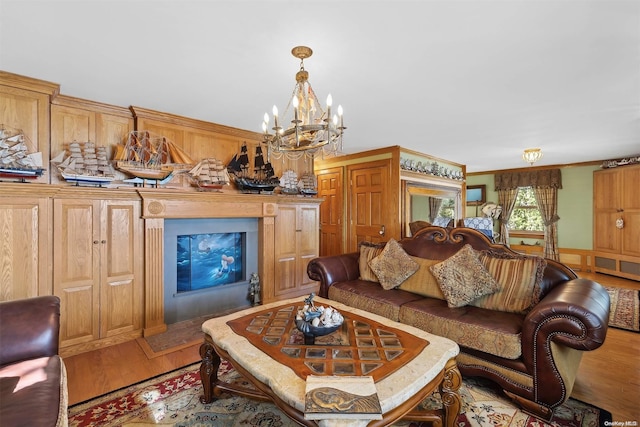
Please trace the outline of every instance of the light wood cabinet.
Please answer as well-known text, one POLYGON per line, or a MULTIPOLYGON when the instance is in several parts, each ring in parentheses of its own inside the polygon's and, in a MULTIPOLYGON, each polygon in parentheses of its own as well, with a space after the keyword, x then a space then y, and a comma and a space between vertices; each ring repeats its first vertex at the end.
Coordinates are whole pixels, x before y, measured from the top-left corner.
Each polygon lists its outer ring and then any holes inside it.
POLYGON ((74 346, 72 351, 82 351, 130 339, 141 335, 143 315, 143 276, 141 204, 134 193, 124 194, 119 198, 110 191, 107 199, 104 194, 90 194, 99 190, 85 190, 82 197, 56 197, 53 202, 53 247, 54 253, 53 286, 54 294, 61 298, 61 348, 74 346))
POLYGON ((51 253, 49 245, 52 230, 50 226, 51 196, 56 190, 46 185, 26 184, 0 183, 0 301, 13 300, 51 294, 51 253))
POLYGON ((637 193, 637 187, 640 180, 640 165, 636 165, 595 171, 593 176, 594 192, 594 217, 593 246, 595 271, 637 280, 640 280, 640 198, 637 193))
POLYGON ((317 203, 301 204, 284 204, 279 204, 277 216, 275 218, 275 268, 274 299, 282 299, 304 295, 313 292, 317 292, 317 284, 308 277, 306 269, 309 261, 319 255, 319 207, 317 203))

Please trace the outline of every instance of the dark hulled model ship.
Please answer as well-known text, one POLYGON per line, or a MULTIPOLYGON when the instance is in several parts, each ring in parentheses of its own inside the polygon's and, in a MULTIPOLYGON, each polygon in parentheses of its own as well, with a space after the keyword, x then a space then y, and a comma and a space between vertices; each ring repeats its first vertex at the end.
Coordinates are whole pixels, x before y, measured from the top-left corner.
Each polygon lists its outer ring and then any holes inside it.
POLYGON ((233 181, 241 191, 248 193, 272 193, 281 181, 276 176, 273 168, 270 162, 265 162, 261 146, 257 146, 254 161, 253 173, 250 172, 249 158, 246 143, 242 147, 239 155, 234 155, 227 167, 227 169, 233 181))

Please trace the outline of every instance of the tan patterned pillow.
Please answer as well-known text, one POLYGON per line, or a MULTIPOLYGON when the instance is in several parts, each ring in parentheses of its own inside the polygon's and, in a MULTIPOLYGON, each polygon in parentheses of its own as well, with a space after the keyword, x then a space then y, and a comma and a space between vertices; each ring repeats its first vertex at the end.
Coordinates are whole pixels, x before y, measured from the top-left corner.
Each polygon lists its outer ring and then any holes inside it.
POLYGON ((476 252, 471 246, 467 244, 454 255, 441 262, 430 267, 431 272, 434 274, 447 301, 449 307, 461 307, 470 303, 480 297, 495 292, 499 289, 499 285, 480 261, 476 252))
POLYGON ((377 277, 382 287, 386 290, 394 289, 398 286, 419 269, 419 265, 406 253, 402 247, 396 240, 392 238, 387 243, 382 252, 376 257, 369 262, 369 265, 377 277))
POLYGON ((479 258, 489 272, 500 285, 500 289, 496 292, 472 302, 473 306, 499 311, 526 314, 539 300, 541 290, 540 286, 546 266, 546 260, 538 256, 502 254, 494 256, 485 252, 479 252, 479 258))
POLYGON ((399 289, 414 293, 420 295, 434 298, 442 300, 446 299, 443 294, 436 279, 430 270, 429 267, 442 261, 410 256, 414 261, 418 263, 419 267, 418 271, 412 275, 399 286, 399 289))
POLYGON ((373 243, 364 241, 359 243, 359 264, 360 280, 365 280, 379 283, 379 280, 373 271, 369 266, 369 261, 370 261, 381 253, 385 247, 385 243, 373 243))

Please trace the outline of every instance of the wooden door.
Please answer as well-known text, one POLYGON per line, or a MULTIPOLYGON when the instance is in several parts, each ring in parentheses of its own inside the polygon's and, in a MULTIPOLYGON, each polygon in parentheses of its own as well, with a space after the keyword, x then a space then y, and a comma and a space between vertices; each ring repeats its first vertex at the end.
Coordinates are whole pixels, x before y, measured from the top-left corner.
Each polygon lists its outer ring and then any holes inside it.
POLYGON ((318 196, 324 199, 320 206, 320 256, 337 255, 343 253, 343 245, 344 235, 343 231, 344 223, 344 200, 343 167, 338 167, 324 170, 318 173, 318 196))
POLYGON ((349 203, 349 233, 348 252, 357 251, 359 242, 364 241, 376 242, 387 241, 394 233, 394 218, 397 214, 397 207, 391 206, 389 194, 392 189, 390 185, 390 159, 360 164, 346 167, 349 178, 349 187, 347 191, 349 203))
POLYGON ((54 292, 61 300, 61 318, 60 337, 61 347, 89 342, 99 338, 100 302, 99 290, 101 251, 100 216, 100 202, 91 200, 58 199, 54 201, 54 292))
POLYGON ((621 189, 620 177, 616 170, 606 170, 597 172, 593 174, 594 198, 594 216, 593 247, 594 251, 614 253, 619 253, 621 248, 621 234, 620 230, 616 228, 616 219, 621 217, 621 211, 622 207, 618 191, 621 189))
POLYGON ((101 202, 101 206, 100 275, 100 334, 102 338, 136 330, 141 328, 143 315, 141 267, 142 262, 140 246, 141 238, 140 205, 139 201, 117 200, 106 200, 101 202))

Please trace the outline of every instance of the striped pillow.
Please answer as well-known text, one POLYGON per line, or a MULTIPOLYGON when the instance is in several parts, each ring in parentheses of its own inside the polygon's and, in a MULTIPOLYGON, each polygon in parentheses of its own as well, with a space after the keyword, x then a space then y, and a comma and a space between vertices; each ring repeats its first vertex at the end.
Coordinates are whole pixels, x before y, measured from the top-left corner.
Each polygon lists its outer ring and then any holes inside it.
POLYGON ((373 243, 364 241, 359 243, 359 269, 360 275, 359 279, 379 283, 378 278, 372 269, 370 268, 369 263, 372 259, 381 254, 385 246, 385 243, 373 243))
POLYGON ((479 252, 479 258, 489 272, 500 285, 500 290, 490 295, 483 296, 469 304, 474 306, 499 311, 525 314, 539 301, 541 290, 540 286, 546 266, 546 261, 543 257, 535 256, 502 254, 498 255, 485 252, 479 252))
POLYGON ((442 300, 446 299, 440 288, 436 279, 430 270, 429 267, 438 263, 442 260, 435 260, 412 256, 411 257, 419 266, 418 271, 400 284, 399 289, 414 293, 420 295, 434 298, 442 300))

